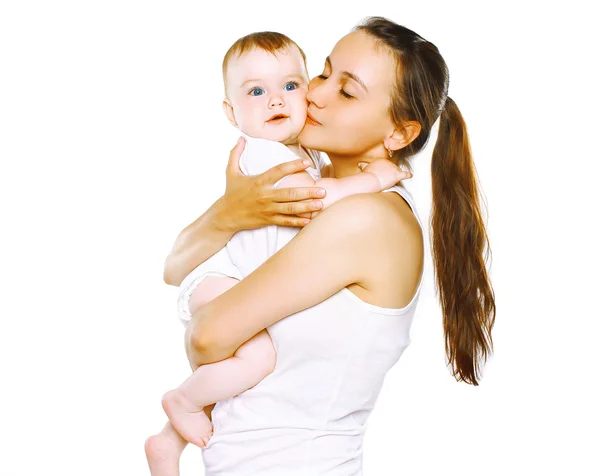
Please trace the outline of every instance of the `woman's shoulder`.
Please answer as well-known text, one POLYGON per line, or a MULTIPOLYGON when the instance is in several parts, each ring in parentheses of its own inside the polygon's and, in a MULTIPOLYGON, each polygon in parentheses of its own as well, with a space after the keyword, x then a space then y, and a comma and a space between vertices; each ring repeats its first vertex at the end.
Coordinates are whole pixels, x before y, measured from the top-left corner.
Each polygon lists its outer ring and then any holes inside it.
POLYGON ((384 229, 389 239, 382 245, 387 249, 391 248, 395 256, 400 260, 405 262, 407 258, 407 254, 420 256, 422 253, 424 237, 424 231, 418 218, 406 199, 400 193, 390 192, 382 192, 374 194, 374 199, 380 203, 381 210, 379 212, 380 219, 385 220, 384 229))
MULTIPOLYGON (((376 225, 378 229, 401 227, 405 228, 407 227, 413 231, 420 231, 420 226, 418 221, 407 201, 398 193, 391 192, 364 193, 356 194, 346 197, 329 207, 334 212, 345 213, 351 210, 353 219, 362 221, 366 224, 376 225)), ((368 233, 368 229, 364 229, 365 233, 368 233)))
POLYGON ((363 243, 370 243, 378 247, 385 252, 396 252, 399 243, 417 244, 422 241, 422 233, 420 224, 409 205, 398 193, 378 192, 356 194, 343 198, 320 213, 328 216, 324 227, 336 228, 343 226, 348 233, 360 238, 363 243))
POLYGON ((333 219, 329 222, 333 227, 343 219, 350 220, 354 223, 349 230, 360 237, 358 242, 363 245, 352 256, 358 273, 361 277, 352 290, 362 300, 378 306, 394 308, 401 308, 409 302, 413 295, 423 268, 423 236, 420 225, 411 208, 401 195, 397 193, 382 192, 351 195, 330 206, 333 219))
MULTIPOLYGON (((355 223, 358 221, 364 224, 376 224, 381 221, 385 221, 386 216, 393 210, 392 204, 384 197, 382 193, 360 193, 348 196, 341 199, 334 203, 321 213, 327 212, 333 217, 337 217, 350 219, 355 223)), ((359 228, 366 232, 369 230, 359 227, 359 228)))
MULTIPOLYGON (((404 195, 390 189, 388 191, 375 194, 380 200, 386 202, 392 214, 400 224, 407 228, 407 231, 411 231, 416 237, 422 235, 423 230, 419 219, 416 215, 416 210, 412 209, 415 206, 410 193, 406 191, 404 195), (412 204, 409 203, 409 196, 412 204)), ((394 187, 397 191, 400 187, 394 187)))

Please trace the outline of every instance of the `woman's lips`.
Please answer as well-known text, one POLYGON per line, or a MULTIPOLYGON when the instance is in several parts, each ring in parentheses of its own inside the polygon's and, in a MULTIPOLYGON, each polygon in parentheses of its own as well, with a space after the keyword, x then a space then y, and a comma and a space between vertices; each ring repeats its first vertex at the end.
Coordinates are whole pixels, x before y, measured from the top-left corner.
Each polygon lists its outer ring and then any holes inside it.
POLYGON ((306 124, 314 126, 321 126, 322 124, 315 120, 310 114, 311 113, 307 113, 306 124))

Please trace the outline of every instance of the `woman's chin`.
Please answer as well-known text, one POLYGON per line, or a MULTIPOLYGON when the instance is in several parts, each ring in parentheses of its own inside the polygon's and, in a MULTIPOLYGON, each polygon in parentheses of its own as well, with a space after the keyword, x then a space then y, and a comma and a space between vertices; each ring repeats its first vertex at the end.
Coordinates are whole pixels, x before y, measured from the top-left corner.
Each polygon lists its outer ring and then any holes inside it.
POLYGON ((298 142, 305 147, 317 150, 319 150, 319 142, 315 136, 310 129, 313 127, 309 125, 307 127, 306 124, 298 136, 298 142))

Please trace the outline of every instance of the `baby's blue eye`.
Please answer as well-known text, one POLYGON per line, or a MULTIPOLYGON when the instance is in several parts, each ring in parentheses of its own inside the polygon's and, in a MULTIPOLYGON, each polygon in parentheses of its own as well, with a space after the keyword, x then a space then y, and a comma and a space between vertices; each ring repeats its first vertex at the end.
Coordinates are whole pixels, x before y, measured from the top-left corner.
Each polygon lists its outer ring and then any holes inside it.
POLYGON ((259 96, 263 94, 264 92, 265 91, 261 88, 256 87, 258 88, 253 88, 250 92, 251 95, 255 96, 259 96))
POLYGON ((296 89, 297 88, 297 84, 294 82, 290 82, 292 83, 287 83, 285 86, 285 90, 287 91, 291 91, 296 89))

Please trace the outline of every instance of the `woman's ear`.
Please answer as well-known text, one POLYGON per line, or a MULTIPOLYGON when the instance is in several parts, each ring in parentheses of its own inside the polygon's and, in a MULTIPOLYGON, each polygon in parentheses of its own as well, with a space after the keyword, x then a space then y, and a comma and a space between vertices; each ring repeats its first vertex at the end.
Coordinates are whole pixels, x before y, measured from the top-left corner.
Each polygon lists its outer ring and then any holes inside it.
POLYGON ((223 104, 223 109, 229 121, 234 127, 238 127, 238 124, 235 118, 234 110, 228 98, 225 98, 223 101, 222 106, 223 104))
POLYGON ((421 127, 419 123, 415 121, 409 121, 404 123, 405 130, 403 131, 394 128, 392 135, 384 140, 384 144, 387 149, 394 151, 401 149, 407 146, 419 136, 421 129, 421 127))

